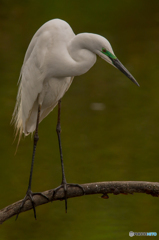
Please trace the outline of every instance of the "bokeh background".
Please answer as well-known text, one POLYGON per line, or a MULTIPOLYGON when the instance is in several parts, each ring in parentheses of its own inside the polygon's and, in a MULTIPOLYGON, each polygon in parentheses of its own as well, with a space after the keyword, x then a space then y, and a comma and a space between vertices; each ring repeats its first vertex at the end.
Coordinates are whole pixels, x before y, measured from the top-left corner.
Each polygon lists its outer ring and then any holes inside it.
MULTIPOLYGON (((62 102, 62 141, 65 169, 68 182, 83 183, 99 181, 127 180, 140 181, 159 181, 159 175, 159 52, 159 0, 128 0, 113 1, 103 0, 93 1, 35 0, 26 1, 16 0, 0 0, 0 140, 0 151, 1 155, 0 168, 0 209, 23 198, 27 189, 30 167, 33 141, 30 136, 22 139, 17 154, 14 156, 17 142, 13 143, 14 135, 14 129, 10 122, 15 103, 17 91, 17 82, 20 70, 27 47, 33 35, 40 26, 47 21, 54 18, 61 18, 68 22, 76 33, 85 32, 97 33, 104 36, 110 41, 115 53, 120 60, 139 82, 140 88, 135 85, 120 72, 102 60, 98 58, 97 62, 91 70, 82 76, 76 77, 68 92, 64 96, 62 102), (93 103, 103 103, 97 106, 93 103)), ((20 214, 18 221, 12 218, 0 226, 0 240, 35 239, 78 239, 127 239, 130 231, 159 232, 158 218, 159 214, 159 199, 142 193, 128 196, 122 195, 115 196, 111 194, 108 200, 101 199, 98 195, 81 197, 68 200, 68 214, 64 210, 64 202, 59 201, 41 206, 37 208, 37 221, 34 220, 32 211, 20 214)), ((35 161, 32 191, 42 191, 53 188, 59 185, 61 181, 61 170, 57 138, 55 130, 57 117, 57 107, 40 125, 39 133, 40 137, 35 161)))

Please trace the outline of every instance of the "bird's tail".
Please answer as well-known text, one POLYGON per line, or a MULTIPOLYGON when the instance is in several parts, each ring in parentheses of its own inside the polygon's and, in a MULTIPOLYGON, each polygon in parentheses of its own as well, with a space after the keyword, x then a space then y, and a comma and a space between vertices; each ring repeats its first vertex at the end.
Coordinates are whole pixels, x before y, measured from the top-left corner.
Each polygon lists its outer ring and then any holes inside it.
MULTIPOLYGON (((12 117, 11 124, 14 125, 15 129, 15 135, 14 139, 13 143, 18 135, 18 141, 15 154, 16 153, 22 136, 23 131, 22 122, 22 111, 21 94, 21 87, 22 89, 21 81, 19 87, 18 91, 16 103, 13 114, 12 113, 12 117)), ((21 74, 19 79, 18 83, 19 82, 21 78, 21 74)))

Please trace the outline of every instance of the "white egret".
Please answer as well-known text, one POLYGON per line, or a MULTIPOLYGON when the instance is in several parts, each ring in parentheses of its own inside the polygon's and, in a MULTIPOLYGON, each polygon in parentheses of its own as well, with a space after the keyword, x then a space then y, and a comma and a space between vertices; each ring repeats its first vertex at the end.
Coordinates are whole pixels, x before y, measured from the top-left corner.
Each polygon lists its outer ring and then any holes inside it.
MULTIPOLYGON (((27 135, 35 131, 34 138, 34 143, 30 175, 28 188, 24 199, 17 215, 17 218, 26 200, 29 198, 33 204, 34 216, 36 219, 36 214, 33 197, 36 194, 41 194, 43 197, 48 198, 40 193, 33 193, 31 190, 31 186, 34 160, 36 147, 38 139, 38 125, 54 108, 58 103, 58 121, 56 129, 58 135, 62 172, 62 183, 58 188, 54 189, 53 196, 59 188, 63 187, 65 196, 65 209, 67 212, 67 185, 74 185, 72 184, 67 184, 64 171, 63 159, 61 146, 60 129, 61 131, 60 121, 61 99, 72 83, 74 76, 78 76, 85 73, 95 64, 97 55, 104 59, 104 60, 117 68, 127 76, 132 81, 139 86, 139 85, 135 79, 121 63, 116 57, 108 40, 100 35, 89 33, 82 33, 75 35, 69 24, 61 19, 54 19, 43 24, 33 37, 26 52, 21 70, 19 81, 19 87, 15 109, 13 113, 12 120, 14 122, 16 130, 16 136, 19 132, 19 142, 22 134, 27 135)), ((83 188, 79 185, 75 184, 77 186, 83 188)))

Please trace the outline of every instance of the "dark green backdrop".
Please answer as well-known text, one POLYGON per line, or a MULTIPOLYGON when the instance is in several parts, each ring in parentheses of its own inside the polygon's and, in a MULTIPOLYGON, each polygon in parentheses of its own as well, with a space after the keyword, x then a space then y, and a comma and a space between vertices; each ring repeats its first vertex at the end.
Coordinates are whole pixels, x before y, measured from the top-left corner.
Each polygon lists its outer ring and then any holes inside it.
MULTIPOLYGON (((140 89, 120 72, 102 60, 98 58, 96 65, 86 74, 75 78, 71 87, 62 100, 62 140, 64 159, 67 181, 81 183, 100 181, 125 180, 158 181, 159 157, 159 60, 159 0, 139 0, 89 1, 39 0, 21 1, 1 0, 0 5, 0 133, 0 153, 1 157, 0 168, 0 209, 24 197, 27 188, 33 142, 30 136, 22 139, 17 153, 15 156, 16 143, 12 144, 14 137, 14 131, 10 123, 11 118, 15 103, 17 91, 17 81, 25 52, 34 33, 44 22, 54 18, 60 18, 66 20, 71 26, 76 34, 82 32, 93 32, 104 36, 110 41, 117 56, 135 77, 141 86, 140 89), (91 108, 92 103, 103 103, 106 107, 101 111, 96 111, 91 108)), ((34 220, 32 210, 19 215, 19 219, 15 223, 15 218, 10 219, 0 226, 0 240, 65 239, 74 239, 78 240, 85 239, 127 239, 130 231, 154 231, 159 233, 158 219, 159 209, 159 200, 148 195, 135 194, 130 196, 113 195, 107 200, 102 200, 99 195, 81 197, 68 200, 68 214, 64 213, 64 202, 57 202, 44 205, 37 208, 37 221, 34 220)), ((53 188, 59 185, 61 181, 61 170, 56 131, 57 108, 39 125, 40 140, 38 145, 33 176, 33 191, 42 191, 53 188)))

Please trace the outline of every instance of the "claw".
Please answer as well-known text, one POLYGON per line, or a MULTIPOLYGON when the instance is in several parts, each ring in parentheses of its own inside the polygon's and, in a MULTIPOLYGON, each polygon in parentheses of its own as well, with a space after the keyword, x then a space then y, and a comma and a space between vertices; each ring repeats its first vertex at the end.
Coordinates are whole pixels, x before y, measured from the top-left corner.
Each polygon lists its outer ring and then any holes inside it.
POLYGON ((21 205, 18 212, 16 216, 16 219, 14 220, 17 220, 20 213, 25 203, 29 198, 32 204, 32 206, 34 213, 34 217, 36 221, 36 214, 35 203, 33 199, 33 196, 36 195, 40 195, 47 199, 49 202, 49 198, 43 194, 39 192, 35 192, 34 194, 31 190, 28 190, 26 194, 26 195, 22 201, 21 205))
POLYGON ((70 184, 69 182, 69 184, 65 182, 66 183, 62 183, 61 185, 54 189, 53 190, 52 200, 54 200, 54 197, 57 191, 61 188, 65 189, 64 190, 64 194, 65 204, 65 211, 67 214, 67 186, 72 187, 77 187, 81 189, 82 189, 84 195, 85 193, 84 189, 81 185, 77 184, 70 184))

